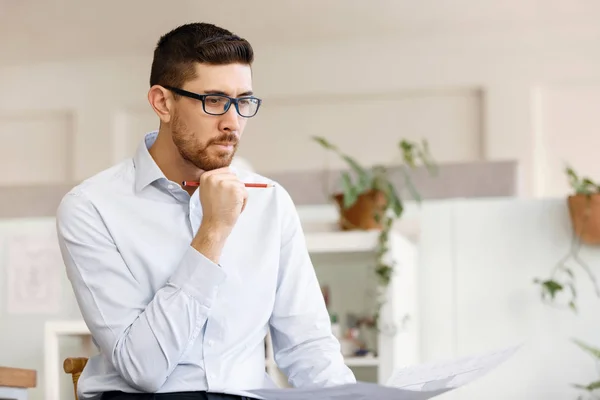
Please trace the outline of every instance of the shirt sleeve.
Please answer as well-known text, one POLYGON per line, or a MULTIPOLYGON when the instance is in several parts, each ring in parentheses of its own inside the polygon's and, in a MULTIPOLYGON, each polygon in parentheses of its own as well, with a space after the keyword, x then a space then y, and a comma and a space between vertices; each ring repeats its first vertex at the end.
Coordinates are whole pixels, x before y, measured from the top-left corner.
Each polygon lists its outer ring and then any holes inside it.
POLYGON ((346 366, 342 355, 339 340, 332 334, 330 319, 316 274, 309 255, 299 217, 295 207, 288 193, 279 187, 280 193, 281 216, 284 222, 282 229, 282 242, 280 252, 280 264, 276 297, 274 308, 270 321, 274 356, 277 365, 288 378, 290 384, 295 387, 322 387, 356 382, 353 372, 346 366))
POLYGON ((220 284, 225 280, 226 274, 221 268, 190 246, 183 254, 176 270, 167 283, 149 298, 146 290, 140 290, 142 283, 138 282, 125 263, 98 211, 82 192, 73 190, 63 198, 57 212, 57 231, 59 244, 69 279, 84 320, 105 358, 132 387, 144 392, 155 392, 160 388, 199 334, 208 317, 220 284))

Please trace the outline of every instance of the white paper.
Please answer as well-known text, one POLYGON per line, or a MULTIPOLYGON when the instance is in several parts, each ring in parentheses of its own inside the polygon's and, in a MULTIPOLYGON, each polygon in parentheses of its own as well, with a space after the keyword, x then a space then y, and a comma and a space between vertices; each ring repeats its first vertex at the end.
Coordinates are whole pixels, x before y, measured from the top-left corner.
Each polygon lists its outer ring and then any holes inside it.
POLYGON ((469 383, 483 376, 498 366, 512 356, 522 345, 509 347, 484 354, 456 359, 455 360, 436 363, 429 363, 416 366, 403 368, 395 371, 385 385, 401 388, 416 390, 425 390, 454 389, 469 383))
POLYGON ((432 363, 403 368, 393 373, 386 385, 361 382, 324 388, 296 388, 247 390, 243 395, 265 400, 369 400, 427 400, 469 383, 483 376, 511 357, 518 349, 520 345, 481 355, 462 358, 451 361, 439 363, 432 363))
POLYGON ((56 236, 51 234, 44 234, 34 235, 20 234, 7 237, 5 242, 7 278, 7 312, 14 314, 44 314, 55 313, 60 310, 61 276, 61 268, 63 264, 56 236))
POLYGON ((380 400, 426 400, 441 394, 446 391, 433 391, 421 392, 384 386, 373 383, 357 382, 358 383, 330 387, 319 389, 276 389, 250 390, 246 396, 264 400, 304 400, 308 399, 315 400, 371 400, 375 399, 380 400))
POLYGON ((254 398, 266 400, 363 400, 426 400, 436 396, 446 391, 414 391, 405 389, 389 387, 372 383, 358 382, 355 384, 349 384, 323 388, 309 389, 297 388, 248 390, 245 395, 254 398))

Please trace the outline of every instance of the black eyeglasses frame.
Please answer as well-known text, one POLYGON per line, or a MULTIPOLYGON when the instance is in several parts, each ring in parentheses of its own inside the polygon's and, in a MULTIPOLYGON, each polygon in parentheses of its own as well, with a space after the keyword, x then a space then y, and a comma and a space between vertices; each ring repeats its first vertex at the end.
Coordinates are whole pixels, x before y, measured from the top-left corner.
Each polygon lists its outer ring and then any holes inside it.
POLYGON ((234 104, 237 114, 245 118, 249 118, 253 117, 257 114, 260 107, 262 103, 262 99, 258 98, 254 96, 243 96, 238 98, 234 98, 223 94, 200 94, 192 92, 182 89, 170 86, 162 86, 165 88, 173 92, 182 96, 201 101, 203 107, 203 111, 208 114, 218 116, 223 115, 229 111, 231 104, 234 104), (224 112, 217 114, 206 111, 205 101, 206 97, 220 97, 228 99, 227 103, 224 107, 224 112), (239 107, 239 102, 246 99, 251 99, 257 102, 257 106, 254 114, 249 116, 241 114, 239 107))

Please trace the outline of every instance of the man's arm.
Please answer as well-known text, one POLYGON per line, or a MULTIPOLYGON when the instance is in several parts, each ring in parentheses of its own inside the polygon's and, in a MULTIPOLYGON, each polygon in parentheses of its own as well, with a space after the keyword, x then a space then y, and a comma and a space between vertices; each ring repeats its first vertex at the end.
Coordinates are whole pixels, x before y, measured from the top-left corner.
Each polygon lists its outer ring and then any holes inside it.
POLYGON ((295 387, 317 386, 321 387, 355 382, 355 377, 349 368, 345 365, 339 342, 332 333, 330 320, 319 284, 307 250, 304 235, 296 209, 288 193, 281 188, 277 189, 281 189, 279 202, 281 216, 284 220, 282 228, 282 240, 277 292, 272 316, 270 321, 275 360, 278 366, 288 377, 291 385, 295 387))
MULTIPOLYGON (((153 297, 148 297, 125 263, 95 207, 79 190, 69 193, 63 200, 57 211, 57 227, 59 243, 68 274, 83 317, 94 338, 107 360, 132 387, 144 392, 155 392, 162 386, 183 355, 194 342, 206 321, 220 284, 225 280, 226 274, 218 265, 191 246, 183 253, 178 266, 166 285, 158 290, 153 297)), ((206 240, 202 240, 200 246, 208 244, 206 240)), ((211 251, 206 251, 207 256, 211 257, 211 251)))

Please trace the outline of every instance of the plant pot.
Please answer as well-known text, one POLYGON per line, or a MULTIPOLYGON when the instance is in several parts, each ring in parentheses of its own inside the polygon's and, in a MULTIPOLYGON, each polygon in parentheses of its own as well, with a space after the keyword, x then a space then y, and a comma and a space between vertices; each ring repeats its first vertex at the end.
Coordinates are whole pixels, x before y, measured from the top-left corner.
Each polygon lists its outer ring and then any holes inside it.
POLYGON ((568 197, 568 206, 573 228, 576 234, 583 243, 596 245, 600 244, 600 194, 593 194, 588 196, 583 194, 577 194, 568 197))
POLYGON ((375 190, 371 190, 358 196, 356 201, 350 208, 344 208, 343 202, 344 196, 342 193, 335 194, 333 197, 337 203, 340 215, 339 225, 342 230, 364 230, 381 229, 382 225, 377 221, 375 216, 381 213, 386 209, 387 201, 385 194, 383 192, 375 190))

